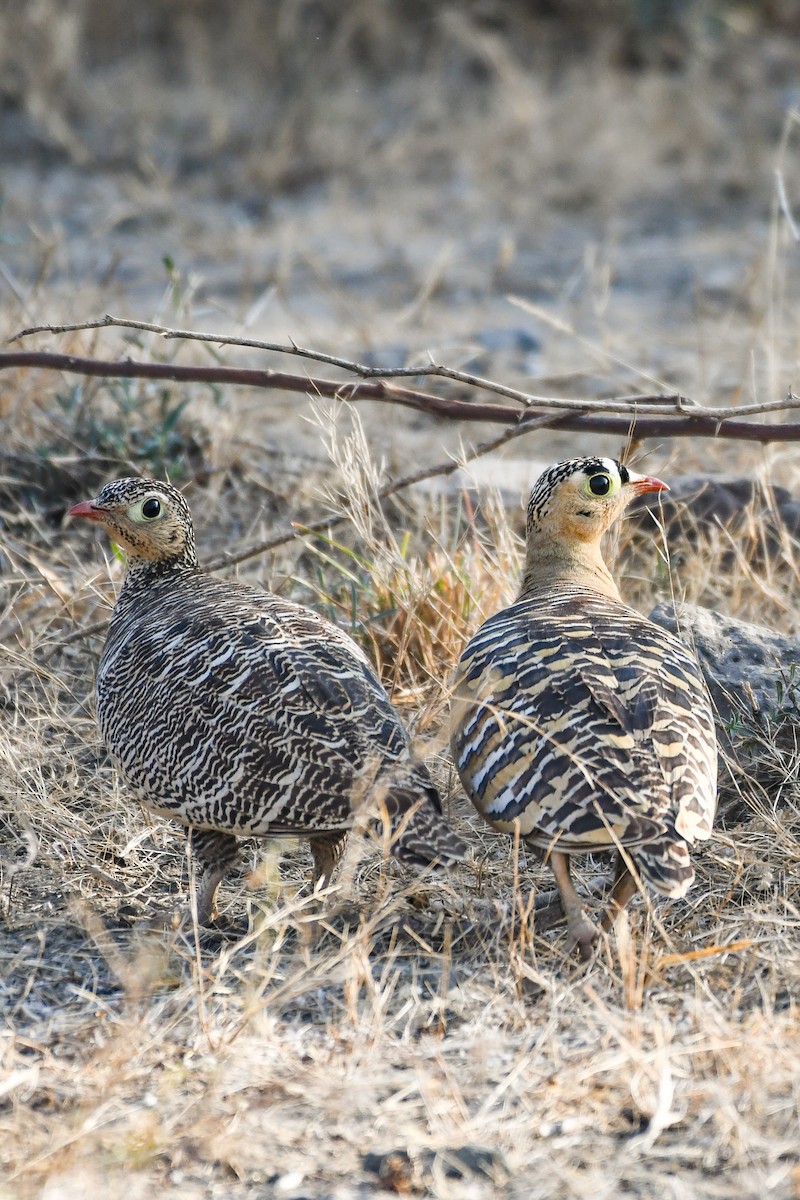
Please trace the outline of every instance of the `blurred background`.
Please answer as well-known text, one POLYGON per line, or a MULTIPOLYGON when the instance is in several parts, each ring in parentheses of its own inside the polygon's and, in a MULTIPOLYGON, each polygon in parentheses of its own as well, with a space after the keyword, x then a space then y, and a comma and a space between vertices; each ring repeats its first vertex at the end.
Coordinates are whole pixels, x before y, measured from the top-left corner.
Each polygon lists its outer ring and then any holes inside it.
MULTIPOLYGON (((751 3, 728 0, 402 0, 238 0, 147 0, 134 6, 113 0, 6 0, 0 7, 0 288, 4 336, 31 322, 77 320, 106 312, 308 345, 388 366, 436 359, 542 393, 597 396, 679 387, 702 404, 777 398, 795 381, 798 352, 797 241, 791 213, 800 207, 800 10, 794 0, 751 3)), ((715 445, 715 462, 724 466, 733 449, 715 445)), ((568 444, 551 434, 553 453, 568 444)), ((456 436, 443 428, 436 444, 456 436)))

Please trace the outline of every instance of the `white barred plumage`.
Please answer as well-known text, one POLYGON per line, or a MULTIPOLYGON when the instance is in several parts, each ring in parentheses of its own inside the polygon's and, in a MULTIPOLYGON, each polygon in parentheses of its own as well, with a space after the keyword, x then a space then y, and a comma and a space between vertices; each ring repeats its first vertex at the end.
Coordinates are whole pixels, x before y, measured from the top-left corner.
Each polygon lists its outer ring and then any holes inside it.
POLYGON ((424 765, 412 757, 408 736, 362 650, 349 636, 311 610, 250 586, 204 574, 197 563, 191 514, 183 496, 168 483, 130 478, 107 484, 95 500, 75 505, 69 513, 101 524, 128 554, 128 570, 115 607, 97 675, 97 714, 103 736, 129 784, 149 807, 190 827, 193 853, 204 869, 196 904, 201 923, 211 918, 217 885, 237 856, 237 837, 287 834, 309 838, 316 881, 329 879, 361 802, 382 803, 393 827, 392 854, 411 863, 451 865, 465 856, 466 846, 444 821, 439 796, 424 765))
POLYGON ((470 800, 496 829, 513 832, 548 854, 568 921, 571 940, 587 958, 598 933, 585 916, 569 875, 569 854, 617 848, 618 868, 605 928, 636 889, 624 857, 628 850, 640 876, 665 895, 683 896, 695 878, 687 845, 710 835, 716 802, 717 747, 710 698, 695 657, 677 638, 623 604, 600 551, 600 539, 635 495, 667 487, 657 479, 638 475, 612 459, 586 458, 555 464, 536 483, 529 502, 525 575, 517 602, 486 621, 463 651, 454 686, 451 741, 456 766, 470 800))

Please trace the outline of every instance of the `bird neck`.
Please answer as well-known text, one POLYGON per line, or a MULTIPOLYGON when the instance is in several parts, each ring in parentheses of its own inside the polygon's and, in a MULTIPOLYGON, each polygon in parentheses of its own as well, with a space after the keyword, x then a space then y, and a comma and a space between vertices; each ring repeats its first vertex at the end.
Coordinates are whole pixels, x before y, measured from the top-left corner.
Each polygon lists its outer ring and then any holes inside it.
POLYGON ((194 554, 158 560, 149 560, 133 556, 129 557, 122 593, 129 593, 152 587, 160 583, 171 581, 199 572, 198 562, 194 554))
POLYGON ((526 551, 525 567, 518 599, 525 599, 537 594, 547 593, 566 585, 579 586, 595 591, 616 601, 622 601, 619 591, 604 560, 599 542, 560 542, 549 539, 539 539, 529 533, 526 551))

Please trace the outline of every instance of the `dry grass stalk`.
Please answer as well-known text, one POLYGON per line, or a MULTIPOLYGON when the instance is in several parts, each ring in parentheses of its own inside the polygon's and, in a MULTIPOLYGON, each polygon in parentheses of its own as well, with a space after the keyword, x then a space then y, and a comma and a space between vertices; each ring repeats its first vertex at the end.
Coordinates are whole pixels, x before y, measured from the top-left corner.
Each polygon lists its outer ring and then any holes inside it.
MULTIPOLYGON (((448 670, 462 639, 513 590, 520 545, 515 513, 447 493, 376 504, 384 473, 346 453, 338 434, 327 506, 337 540, 274 545, 259 563, 246 555, 284 520, 313 521, 320 506, 305 477, 325 475, 318 459, 290 464, 285 446, 262 435, 262 400, 169 389, 184 440, 155 461, 141 455, 141 438, 162 419, 153 385, 138 382, 131 393, 16 369, 0 378, 0 415, 7 423, 0 506, 0 1198, 111 1197, 344 1197, 381 1190, 472 1200, 632 1196, 701 1200, 758 1194, 788 1200, 800 1194, 797 1138, 800 946, 797 753, 768 723, 751 731, 772 774, 756 780, 732 762, 726 787, 737 794, 741 819, 697 855, 698 882, 685 903, 638 901, 588 971, 563 958, 559 929, 542 936, 536 926, 540 865, 481 826, 455 796, 449 806, 476 848, 473 862, 451 881, 411 881, 369 853, 352 859, 347 907, 325 919, 305 889, 302 851, 269 845, 252 849, 250 869, 224 891, 230 934, 201 940, 192 929, 148 928, 149 916, 187 894, 186 857, 174 831, 130 802, 99 744, 90 701, 99 639, 73 636, 107 610, 120 579, 119 563, 60 525, 68 487, 91 495, 90 480, 158 464, 192 486, 201 544, 253 581, 327 604, 373 648, 408 717, 424 710, 422 748, 440 755, 448 670), (45 474, 23 452, 52 445, 54 423, 60 433, 45 474)), ((392 134, 368 158, 382 182, 368 197, 376 209, 411 165, 416 219, 440 192, 423 180, 460 141, 453 115, 480 135, 458 169, 493 182, 486 224, 521 214, 526 237, 531 206, 601 194, 608 213, 648 198, 667 205, 688 187, 708 197, 772 170, 772 144, 721 143, 702 74, 619 77, 591 66, 583 90, 548 88, 499 44, 496 35, 453 12, 443 48, 468 47, 464 114, 454 113, 450 72, 414 114, 414 136, 392 134), (637 171, 608 171, 612 133, 637 171), (475 88, 475 64, 501 87, 475 88)), ((596 331, 587 358, 596 363, 598 347, 672 377, 693 394, 782 396, 797 353, 791 265, 776 218, 769 270, 738 289, 709 336, 710 299, 694 297, 701 316, 688 332, 609 304, 610 280, 632 251, 598 241, 553 303, 596 331), (704 335, 703 364, 686 382, 686 353, 704 335)), ((753 568, 739 536, 704 526, 670 544, 671 559, 657 560, 652 534, 627 523, 619 555, 625 595, 643 610, 672 593, 787 627, 796 613, 796 548, 787 536, 753 568)), ((260 121, 261 141, 229 189, 254 176, 268 194, 278 175, 336 160, 353 172, 352 133, 337 142, 314 114, 331 110, 327 73, 294 100, 286 121, 260 121)), ((70 103, 89 108, 73 34, 55 39, 50 64, 38 57, 29 102, 76 159, 85 151, 60 103, 66 73, 70 103)), ((23 289, 7 273, 6 333, 66 308, 58 235, 41 234, 40 278, 23 289)), ((244 65, 260 82, 293 45, 308 64, 307 5, 283 4, 275 39, 263 38, 256 5, 236 7, 236 30, 269 62, 244 65)), ((335 49, 367 55, 375 72, 399 45, 387 8, 359 2, 335 49)), ((134 181, 122 217, 165 193, 139 111, 126 136, 146 182, 134 181)), ((566 331, 547 361, 579 397, 596 380, 566 331)), ((203 156, 234 135, 240 91, 216 87, 203 156)), ((739 448, 727 467, 797 485, 792 453, 764 458, 739 448)), ((109 5, 40 5, 34 14, 46 36, 90 11, 111 38, 109 5)), ((197 32, 202 5, 180 3, 195 71, 212 73, 215 47, 197 32)), ((382 307, 370 301, 355 318, 355 289, 341 288, 334 299, 366 345, 382 307)), ((491 293, 530 281, 513 244, 502 248, 491 293)), ((326 264, 288 249, 277 256, 274 287, 285 289, 298 262, 324 282, 326 264)), ((174 92, 154 85, 139 102, 156 122, 173 113, 174 92)), ((422 254, 419 345, 428 345, 432 273, 422 254)), ((605 877, 606 864, 583 860, 577 876, 590 903, 605 877)), ((554 434, 527 443, 524 453, 564 456, 574 440, 554 434)), ((204 225, 196 243, 208 260, 232 254, 228 225, 214 244, 204 225)), ((685 441, 663 473, 668 478, 708 459, 685 441)), ((751 511, 751 547, 768 538, 768 499, 751 511)), ((787 153, 780 180, 791 204, 795 179, 787 153)), ((130 88, 119 86, 114 111, 129 116, 130 88)), ((189 319, 165 302, 153 321, 189 319)), ((740 110, 734 71, 728 113, 740 110)), ((453 291, 444 295, 452 331, 453 291)), ((439 41, 433 66, 448 62, 439 41)))
MULTIPOLYGON (((794 996, 800 969, 796 802, 776 810, 773 795, 737 777, 748 817, 698 855, 698 883, 685 903, 637 902, 588 972, 562 959, 559 933, 537 934, 535 901, 541 868, 456 803, 453 812, 475 845, 474 864, 451 880, 420 884, 370 855, 352 863, 347 904, 320 923, 317 902, 303 891, 303 852, 283 853, 280 874, 272 847, 254 851, 252 875, 226 889, 228 915, 248 923, 237 937, 198 939, 194 931, 145 929, 146 915, 187 884, 182 844, 164 823, 144 817, 124 795, 100 747, 88 705, 96 645, 65 642, 76 620, 86 620, 118 587, 119 566, 113 558, 98 572, 96 550, 42 521, 18 544, 2 610, 3 784, 2 1036, 0 1126, 5 1185, 15 1195, 64 1194, 101 1178, 112 1197, 140 1186, 187 1197, 217 1186, 236 1196, 259 1181, 287 1196, 303 1186, 314 1194, 335 1174, 440 1195, 488 1197, 523 1180, 541 1196, 669 1193, 671 1178, 691 1179, 692 1196, 721 1196, 720 1170, 740 1194, 766 1189, 789 1196, 795 1184, 797 1023, 794 996)), ((321 414, 334 467, 325 503, 348 516, 340 542, 309 540, 297 578, 317 578, 316 596, 366 637, 407 711, 425 709, 425 735, 441 748, 448 671, 466 635, 513 592, 520 556, 519 532, 497 503, 407 503, 389 516, 377 498, 382 482, 355 416, 348 434, 321 414)), ((686 584, 701 600, 719 600, 719 570, 707 570, 711 550, 724 558, 732 594, 745 612, 788 597, 793 567, 783 555, 756 578, 725 537, 685 539, 676 575, 654 580, 654 542, 628 522, 619 554, 628 594, 639 601, 686 584)), ((588 899, 595 895, 605 866, 586 859, 577 874, 588 899)))

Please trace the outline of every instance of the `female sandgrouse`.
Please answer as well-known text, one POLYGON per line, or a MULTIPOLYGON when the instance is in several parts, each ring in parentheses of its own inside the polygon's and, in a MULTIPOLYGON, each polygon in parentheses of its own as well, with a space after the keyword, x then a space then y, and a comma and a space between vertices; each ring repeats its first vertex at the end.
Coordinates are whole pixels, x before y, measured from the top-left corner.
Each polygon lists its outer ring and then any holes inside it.
POLYGON ((204 869, 197 896, 198 919, 205 924, 212 916, 217 885, 236 858, 238 836, 294 835, 308 838, 314 861, 314 882, 329 879, 357 810, 366 801, 384 807, 392 829, 391 853, 411 863, 449 865, 464 858, 465 844, 446 826, 437 792, 425 767, 413 759, 407 735, 362 650, 343 632, 311 610, 249 586, 208 575, 198 568, 190 510, 181 494, 167 483, 131 478, 106 484, 95 500, 75 504, 68 515, 98 522, 127 553, 128 569, 114 611, 98 669, 96 695, 100 731, 127 781, 148 806, 191 830, 193 856, 204 869))
POLYGON ((629 867, 661 893, 676 897, 686 894, 694 878, 687 845, 709 837, 715 810, 717 748, 710 699, 695 657, 678 639, 624 604, 600 552, 600 538, 637 494, 667 489, 660 480, 636 474, 611 458, 584 458, 557 463, 538 479, 528 504, 525 571, 517 601, 485 622, 463 652, 455 679, 451 742, 457 770, 472 802, 497 830, 512 832, 547 854, 568 923, 570 942, 588 959, 599 931, 586 917, 570 876, 570 854, 614 848, 619 852, 616 879, 604 925, 606 929, 637 888, 629 867))

